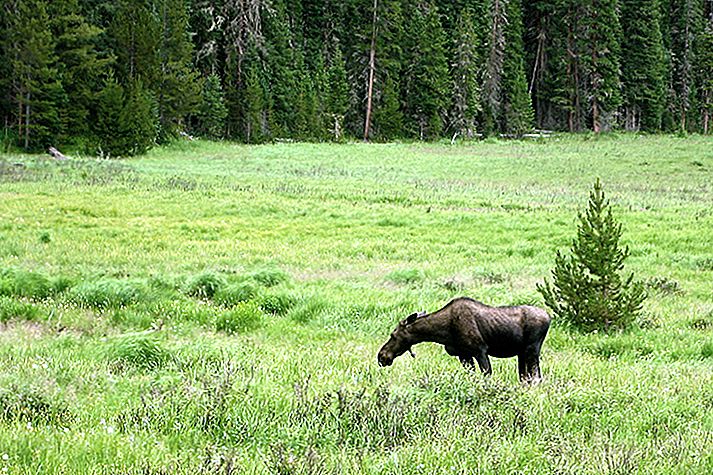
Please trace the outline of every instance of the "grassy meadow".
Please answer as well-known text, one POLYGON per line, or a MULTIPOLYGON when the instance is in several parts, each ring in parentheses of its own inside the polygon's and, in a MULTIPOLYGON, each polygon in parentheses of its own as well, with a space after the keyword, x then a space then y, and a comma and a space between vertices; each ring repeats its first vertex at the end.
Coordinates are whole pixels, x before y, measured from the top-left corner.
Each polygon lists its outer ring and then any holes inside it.
POLYGON ((106 161, 88 157, 59 162, 40 156, 0 154, 0 474, 66 473, 71 474, 432 474, 596 474, 713 473, 713 138, 613 135, 454 144, 280 144, 257 146, 192 142, 154 150, 142 158, 106 161), (556 250, 567 250, 592 184, 599 176, 624 228, 624 241, 632 251, 626 267, 647 284, 649 297, 637 329, 612 335, 578 333, 554 322, 542 352, 543 382, 537 386, 519 385, 515 359, 494 360, 490 379, 466 371, 438 345, 423 343, 388 368, 378 368, 375 355, 401 317, 418 310, 435 310, 461 294, 495 305, 543 304, 534 286, 550 274, 556 250))

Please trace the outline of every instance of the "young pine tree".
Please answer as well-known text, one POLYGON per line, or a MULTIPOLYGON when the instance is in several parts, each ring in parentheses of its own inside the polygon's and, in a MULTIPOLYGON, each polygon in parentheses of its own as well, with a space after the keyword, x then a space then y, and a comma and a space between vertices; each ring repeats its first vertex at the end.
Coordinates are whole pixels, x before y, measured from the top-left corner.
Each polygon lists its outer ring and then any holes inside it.
POLYGON ((646 297, 642 283, 633 281, 633 274, 623 278, 624 262, 630 254, 627 247, 621 247, 619 242, 622 235, 622 225, 615 221, 598 178, 589 197, 588 207, 584 213, 580 213, 577 235, 572 244, 571 255, 562 255, 558 250, 552 275, 553 281, 545 280, 543 285, 538 284, 538 291, 543 295, 545 302, 562 321, 576 328, 587 331, 623 329, 632 325, 642 308, 642 304, 646 297))

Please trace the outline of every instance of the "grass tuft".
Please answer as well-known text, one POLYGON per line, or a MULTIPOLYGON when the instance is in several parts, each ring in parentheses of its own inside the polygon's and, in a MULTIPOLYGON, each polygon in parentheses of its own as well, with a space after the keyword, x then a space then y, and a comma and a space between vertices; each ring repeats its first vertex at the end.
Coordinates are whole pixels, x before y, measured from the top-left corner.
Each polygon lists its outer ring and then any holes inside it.
POLYGON ((417 269, 404 269, 400 270, 397 270, 390 273, 385 276, 386 280, 399 285, 410 285, 415 284, 421 282, 425 279, 424 273, 417 269))
POLYGON ((223 287, 227 284, 226 278, 221 274, 209 271, 192 277, 187 281, 185 288, 185 293, 190 296, 203 299, 211 299, 223 287))
POLYGON ((216 292, 214 299, 218 304, 226 306, 234 306, 240 303, 254 299, 258 295, 259 291, 258 287, 254 283, 247 281, 233 284, 222 287, 216 292))
POLYGON ((275 268, 267 268, 253 272, 250 276, 252 279, 261 285, 268 288, 283 284, 288 282, 290 277, 285 271, 275 268))
POLYGON ((102 278, 95 281, 85 281, 72 288, 69 293, 70 301, 82 306, 101 309, 122 307, 139 302, 148 298, 148 292, 144 283, 137 280, 125 280, 109 278, 102 278))
POLYGON ((141 369, 155 369, 163 365, 170 358, 170 353, 162 347, 155 333, 151 332, 144 332, 140 333, 126 334, 111 338, 108 342, 104 351, 107 359, 120 370, 131 367, 141 369))
POLYGON ((296 305, 298 299, 285 291, 280 292, 273 292, 262 295, 258 300, 259 307, 266 313, 281 316, 286 315, 291 308, 296 305))
POLYGON ((43 315, 43 313, 39 307, 29 302, 17 300, 13 298, 4 296, 0 296, 0 323, 6 323, 13 319, 29 321, 35 321, 40 319, 43 315))
POLYGON ((50 281, 43 273, 28 271, 21 269, 5 269, 0 272, 0 295, 13 296, 38 300, 47 298, 52 294, 53 288, 50 281))
POLYGON ((229 334, 244 333, 258 328, 262 325, 264 314, 260 307, 254 302, 243 302, 237 304, 234 308, 220 313, 216 320, 216 330, 229 334))
POLYGON ((10 385, 0 389, 0 422, 17 422, 26 423, 30 429, 35 425, 64 425, 72 420, 72 415, 63 401, 54 396, 49 395, 41 389, 27 386, 10 385))

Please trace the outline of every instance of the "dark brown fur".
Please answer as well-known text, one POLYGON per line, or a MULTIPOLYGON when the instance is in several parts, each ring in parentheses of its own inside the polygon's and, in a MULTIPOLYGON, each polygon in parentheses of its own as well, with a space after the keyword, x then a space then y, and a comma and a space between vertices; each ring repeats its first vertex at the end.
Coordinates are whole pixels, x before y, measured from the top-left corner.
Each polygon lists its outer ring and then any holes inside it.
POLYGON ((458 357, 466 368, 473 368, 476 361, 482 372, 488 375, 492 373, 489 356, 501 358, 517 356, 520 379, 524 381, 537 380, 541 378, 539 363, 540 350, 548 331, 551 319, 544 309, 532 306, 492 307, 468 298, 458 298, 453 300, 440 310, 430 314, 413 314, 399 324, 392 333, 390 339, 379 351, 378 361, 381 366, 390 366, 394 359, 407 351, 415 344, 426 341, 442 344, 449 355, 458 357))

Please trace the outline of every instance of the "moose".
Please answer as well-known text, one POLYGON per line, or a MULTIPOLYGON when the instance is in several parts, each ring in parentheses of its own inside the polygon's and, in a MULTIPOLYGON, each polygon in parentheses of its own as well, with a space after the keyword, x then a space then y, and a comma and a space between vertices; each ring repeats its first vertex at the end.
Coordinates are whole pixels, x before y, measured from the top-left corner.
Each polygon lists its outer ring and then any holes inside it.
POLYGON ((462 297, 453 300, 438 311, 428 314, 423 312, 411 314, 404 320, 400 322, 378 353, 378 364, 383 367, 391 365, 395 358, 407 352, 414 356, 411 347, 416 344, 427 341, 442 344, 449 355, 458 357, 465 368, 474 370, 474 360, 485 375, 490 375, 492 371, 489 356, 500 358, 517 356, 519 377, 522 382, 538 382, 541 378, 539 363, 540 350, 549 328, 551 319, 545 310, 532 306, 492 307, 466 297, 462 297))

